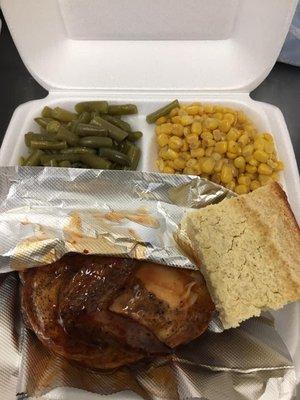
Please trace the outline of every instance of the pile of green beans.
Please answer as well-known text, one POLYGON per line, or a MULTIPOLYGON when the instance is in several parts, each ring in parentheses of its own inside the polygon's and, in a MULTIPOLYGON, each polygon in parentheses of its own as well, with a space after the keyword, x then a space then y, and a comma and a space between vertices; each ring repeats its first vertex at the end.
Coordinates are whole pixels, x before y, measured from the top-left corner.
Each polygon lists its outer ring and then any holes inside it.
POLYGON ((142 136, 142 132, 133 130, 128 122, 124 121, 119 117, 138 113, 135 104, 111 105, 106 101, 89 101, 76 104, 74 112, 58 107, 52 109, 47 106, 43 109, 40 117, 34 118, 41 132, 29 132, 25 134, 25 143, 29 150, 29 157, 20 157, 20 165, 27 166, 44 166, 65 167, 136 170, 142 153, 136 143, 142 136))

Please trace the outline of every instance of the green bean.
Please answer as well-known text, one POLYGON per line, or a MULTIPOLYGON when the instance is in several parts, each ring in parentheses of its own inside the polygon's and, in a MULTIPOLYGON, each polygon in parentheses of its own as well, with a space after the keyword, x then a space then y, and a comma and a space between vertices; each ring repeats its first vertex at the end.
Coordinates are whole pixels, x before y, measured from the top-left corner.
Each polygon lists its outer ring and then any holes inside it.
POLYGON ((68 148, 60 151, 62 152, 59 153, 64 154, 85 154, 87 153, 92 154, 96 154, 96 150, 94 148, 82 147, 70 147, 72 148, 68 148))
POLYGON ((62 122, 69 122, 75 119, 76 119, 76 114, 62 108, 58 107, 57 107, 52 110, 52 118, 53 118, 62 122))
POLYGON ((102 169, 109 169, 111 166, 111 162, 103 158, 96 155, 90 154, 82 154, 81 157, 81 161, 89 167, 93 168, 102 169))
POLYGON ((31 146, 31 142, 32 140, 53 141, 57 141, 55 135, 49 134, 40 134, 29 132, 25 134, 25 143, 27 147, 29 147, 31 146))
POLYGON ((138 147, 132 144, 127 152, 127 156, 129 157, 131 165, 130 163, 130 165, 132 170, 136 170, 137 167, 140 159, 141 151, 138 147))
POLYGON ((41 163, 41 158, 43 155, 44 154, 42 150, 38 149, 34 151, 33 151, 31 155, 28 158, 26 162, 26 166, 39 166, 41 163))
POLYGON ((159 109, 148 115, 147 115, 146 119, 149 124, 154 123, 157 119, 170 113, 171 110, 177 107, 179 107, 179 103, 177 99, 175 100, 163 107, 159 109))
POLYGON ((75 168, 88 168, 88 166, 80 161, 78 162, 76 162, 72 164, 72 167, 75 168))
POLYGON ((22 155, 19 159, 19 165, 21 166, 25 166, 26 164, 26 160, 22 155))
POLYGON ((94 125, 79 123, 74 127, 74 132, 80 136, 99 136, 103 137, 108 135, 108 131, 107 130, 94 125))
POLYGON ((52 118, 52 113, 53 109, 47 106, 45 106, 42 111, 41 115, 43 116, 41 117, 48 118, 52 118))
POLYGON ((47 124, 46 129, 46 130, 48 133, 55 134, 57 133, 61 125, 59 121, 53 120, 52 120, 47 124))
POLYGON ((57 139, 66 141, 67 144, 71 146, 75 146, 78 142, 78 136, 63 126, 61 125, 56 136, 57 138, 57 139))
POLYGON ((91 118, 91 114, 89 112, 85 111, 81 113, 78 118, 78 121, 84 123, 88 124, 90 122, 91 118))
POLYGON ((126 140, 122 141, 124 142, 119 143, 118 150, 125 154, 127 154, 127 150, 128 151, 130 146, 132 143, 130 141, 126 140))
POLYGON ((128 156, 116 150, 107 148, 102 148, 100 149, 99 150, 99 156, 100 156, 116 163, 121 165, 125 165, 130 166, 131 164, 131 162, 128 156))
POLYGON ((123 130, 127 132, 131 132, 131 129, 130 124, 118 118, 114 117, 110 115, 101 115, 101 119, 102 118, 107 121, 123 130))
POLYGON ((124 115, 135 114, 138 112, 137 107, 136 105, 132 104, 124 104, 122 105, 109 105, 108 108, 108 114, 111 115, 124 115))
POLYGON ((50 121, 53 121, 53 119, 49 118, 45 118, 37 117, 39 118, 35 118, 34 121, 41 127, 45 129, 46 129, 47 125, 50 121))
POLYGON ((112 147, 113 143, 111 138, 105 137, 89 136, 91 137, 84 137, 79 140, 79 145, 82 146, 92 148, 108 147, 112 147))
POLYGON ((91 125, 96 125, 104 129, 108 130, 108 135, 113 139, 119 142, 120 142, 125 139, 128 135, 128 133, 100 117, 101 116, 95 116, 91 121, 91 125))
POLYGON ((81 113, 85 111, 88 112, 97 111, 100 113, 106 114, 108 111, 108 105, 107 101, 88 101, 86 102, 81 102, 76 104, 75 107, 76 112, 80 114, 81 113))
POLYGON ((31 140, 30 146, 32 149, 51 150, 60 150, 68 147, 66 141, 56 141, 56 142, 45 140, 31 140))
POLYGON ((59 167, 71 167, 71 165, 72 165, 70 161, 66 160, 62 161, 61 160, 58 164, 59 167))
POLYGON ((143 136, 142 132, 138 131, 133 132, 129 133, 128 137, 127 138, 129 141, 134 142, 138 140, 143 136))
POLYGON ((50 160, 54 159, 58 162, 64 161, 68 161, 72 163, 81 161, 81 156, 80 154, 76 154, 72 153, 74 154, 57 154, 47 155, 45 154, 41 156, 41 161, 44 165, 45 164, 50 162, 50 160))

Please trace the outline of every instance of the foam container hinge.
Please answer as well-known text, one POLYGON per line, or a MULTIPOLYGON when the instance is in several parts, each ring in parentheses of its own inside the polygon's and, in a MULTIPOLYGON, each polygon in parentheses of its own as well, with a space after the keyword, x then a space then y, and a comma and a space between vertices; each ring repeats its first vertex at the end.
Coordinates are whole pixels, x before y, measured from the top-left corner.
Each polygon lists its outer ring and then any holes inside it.
MULTIPOLYGON (((297 0, 209 0, 188 0, 182 3, 175 0, 160 0, 149 4, 149 0, 132 0, 126 3, 119 0, 27 0, 25 8, 23 0, 1 0, 1 7, 18 50, 26 66, 35 79, 50 92, 45 99, 31 101, 18 107, 11 118, 0 152, 0 165, 17 165, 20 156, 26 153, 24 134, 36 127, 33 119, 38 116, 45 105, 64 107, 71 110, 78 101, 101 99, 116 103, 136 103, 140 113, 126 118, 136 130, 141 130, 144 134, 140 144, 142 155, 138 170, 155 171, 156 148, 154 126, 146 123, 144 116, 177 97, 181 103, 197 101, 221 104, 242 110, 250 117, 261 131, 269 131, 274 135, 278 156, 286 165, 280 179, 296 217, 300 223, 300 190, 298 170, 292 145, 284 118, 280 110, 272 105, 254 101, 249 97, 249 92, 259 85, 269 73, 277 58, 289 27, 296 6, 297 0)), ((300 379, 300 308, 298 304, 291 304, 274 314, 277 329, 285 341, 296 364, 298 382, 300 379)), ((51 398, 80 398, 81 394, 75 391, 56 389, 51 398)), ((104 397, 121 399, 137 397, 126 392, 104 397)), ((89 399, 95 399, 94 395, 84 395, 89 399)))

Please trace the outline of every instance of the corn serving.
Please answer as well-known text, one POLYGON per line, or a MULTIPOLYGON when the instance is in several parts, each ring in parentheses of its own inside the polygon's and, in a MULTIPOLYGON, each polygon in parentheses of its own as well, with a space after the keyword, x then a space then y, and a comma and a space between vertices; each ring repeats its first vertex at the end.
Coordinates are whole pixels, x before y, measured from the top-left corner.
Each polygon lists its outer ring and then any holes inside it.
POLYGON ((156 125, 155 131, 157 136, 158 152, 157 166, 160 172, 167 173, 178 173, 199 175, 224 186, 234 191, 238 194, 243 194, 256 189, 272 180, 277 180, 278 174, 284 167, 282 162, 278 160, 272 135, 265 132, 259 132, 250 119, 241 111, 219 105, 194 103, 187 105, 181 105, 172 109, 168 114, 160 117, 155 121, 156 125))

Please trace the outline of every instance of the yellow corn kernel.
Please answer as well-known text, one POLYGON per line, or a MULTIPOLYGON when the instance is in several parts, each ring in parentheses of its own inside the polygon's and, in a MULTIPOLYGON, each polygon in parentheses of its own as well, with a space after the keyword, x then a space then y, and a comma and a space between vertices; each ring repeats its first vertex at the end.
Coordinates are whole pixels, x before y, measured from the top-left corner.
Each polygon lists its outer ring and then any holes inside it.
POLYGON ((173 162, 175 171, 176 170, 183 170, 185 168, 186 164, 186 163, 184 159, 179 157, 180 158, 176 158, 173 162))
POLYGON ((160 133, 165 134, 171 134, 173 126, 172 123, 162 123, 164 124, 160 125, 160 133))
POLYGON ((255 159, 260 162, 265 163, 268 159, 269 158, 267 153, 262 150, 257 150, 255 151, 254 151, 253 155, 254 159, 255 159))
POLYGON ((210 104, 204 104, 203 108, 205 113, 210 114, 214 112, 214 106, 210 104))
POLYGON ((241 184, 248 186, 250 185, 251 181, 250 177, 245 175, 240 175, 238 178, 238 183, 241 184))
POLYGON ((265 142, 264 138, 258 137, 254 140, 254 148, 257 150, 264 150, 265 142))
POLYGON ((202 131, 202 126, 201 122, 197 121, 195 122, 193 122, 191 127, 191 131, 194 135, 195 134, 199 135, 202 131))
POLYGON ((189 115, 197 115, 199 110, 199 106, 197 105, 192 105, 187 107, 186 106, 186 110, 188 114, 189 115))
POLYGON ((243 146, 246 146, 250 141, 249 135, 246 133, 244 134, 243 134, 239 137, 238 142, 239 143, 243 146))
POLYGON ((207 118, 204 122, 205 128, 211 131, 216 130, 214 129, 218 128, 219 123, 217 119, 213 118, 207 118))
POLYGON ((163 147, 168 144, 169 140, 169 137, 165 134, 160 134, 157 139, 158 145, 161 147, 163 147))
POLYGON ((268 175, 258 175, 258 179, 260 183, 262 186, 267 184, 272 181, 272 177, 268 175))
POLYGON ((234 166, 239 169, 244 170, 245 168, 246 163, 244 157, 242 156, 238 156, 240 157, 235 158, 233 164, 234 162, 234 166))
POLYGON ((268 142, 273 143, 273 136, 269 133, 266 132, 262 134, 263 138, 268 142))
POLYGON ((205 131, 201 133, 201 138, 204 139, 213 139, 213 134, 209 131, 205 131))
POLYGON ((227 151, 233 153, 238 153, 238 147, 239 147, 237 143, 238 142, 232 141, 234 140, 229 140, 228 143, 228 147, 227 151))
POLYGON ((236 184, 234 181, 232 181, 225 185, 226 187, 227 188, 232 191, 234 191, 236 184))
POLYGON ((169 148, 166 152, 167 159, 172 160, 173 160, 179 157, 179 153, 178 152, 174 150, 169 148))
POLYGON ((156 126, 155 129, 155 133, 158 135, 162 133, 161 130, 161 126, 156 126))
POLYGON ((223 164, 223 160, 221 159, 219 160, 217 160, 214 167, 214 171, 219 173, 220 172, 221 172, 223 164))
POLYGON ((169 148, 170 148, 174 150, 178 150, 182 147, 183 143, 183 140, 180 138, 176 136, 171 136, 169 140, 169 144, 168 142, 169 148))
POLYGON ((246 167, 246 171, 251 174, 253 174, 257 172, 257 167, 252 165, 247 164, 246 167))
POLYGON ((184 174, 192 175, 196 175, 197 174, 194 168, 189 167, 185 167, 183 171, 184 174))
POLYGON ((227 152, 226 155, 228 159, 232 160, 236 158, 237 156, 238 158, 238 154, 230 152, 227 152))
POLYGON ((251 136, 256 133, 256 129, 255 128, 252 124, 247 124, 244 126, 244 130, 251 136))
POLYGON ((257 167, 259 163, 258 162, 256 159, 252 158, 247 162, 251 165, 257 167))
POLYGON ((184 152, 188 151, 189 150, 189 146, 185 138, 184 140, 183 138, 182 142, 182 146, 181 151, 184 152))
POLYGON ((169 115, 171 118, 178 115, 179 108, 177 107, 173 109, 172 109, 170 113, 169 114, 169 115))
POLYGON ((171 118, 172 123, 177 124, 181 124, 181 116, 177 115, 171 118))
POLYGON ((229 121, 229 122, 231 125, 235 123, 236 121, 236 116, 234 114, 230 113, 225 113, 223 117, 223 119, 229 121))
POLYGON ((229 140, 237 141, 237 140, 239 137, 239 131, 235 128, 231 128, 228 133, 227 132, 226 138, 229 142, 229 140))
POLYGON ((227 152, 228 143, 225 141, 220 141, 215 144, 215 151, 220 154, 223 154, 227 152))
POLYGON ((181 108, 179 108, 178 112, 178 116, 182 116, 180 117, 184 116, 187 116, 188 115, 186 111, 182 106, 181 108))
MULTIPOLYGON (((205 151, 205 156, 211 157, 213 153, 214 149, 213 147, 208 147, 205 151)), ((213 157, 212 158, 215 160, 213 157)))
POLYGON ((258 173, 264 175, 271 175, 273 171, 271 167, 268 165, 264 163, 261 163, 258 167, 258 173))
POLYGON ((190 126, 187 126, 183 128, 183 133, 185 137, 186 137, 191 134, 191 130, 190 126))
POLYGON ((223 120, 219 122, 219 128, 222 132, 226 133, 230 130, 231 126, 231 125, 230 121, 223 119, 223 120))
POLYGON ((271 175, 271 178, 275 181, 279 180, 278 179, 278 173, 277 172, 273 172, 271 175))
POLYGON ((216 141, 220 141, 225 140, 225 136, 226 138, 225 134, 218 129, 217 129, 213 131, 213 139, 216 141))
POLYGON ((211 155, 214 160, 217 161, 221 159, 222 158, 221 154, 217 153, 218 152, 213 152, 211 155))
POLYGON ((202 142, 204 147, 211 147, 215 145, 217 143, 212 139, 203 139, 203 141, 202 142))
POLYGON ((193 117, 189 115, 183 115, 181 118, 181 125, 185 126, 190 125, 193 123, 193 117))
POLYGON ((229 165, 223 165, 222 168, 220 178, 222 183, 226 184, 232 181, 233 177, 232 170, 229 165))
POLYGON ((191 156, 195 158, 199 158, 204 156, 205 154, 205 150, 202 148, 198 148, 196 149, 191 149, 191 156))
POLYGON ((163 160, 162 159, 158 159, 156 162, 156 165, 159 171, 162 172, 165 166, 165 164, 163 160))
POLYGON ((215 160, 211 158, 207 157, 201 164, 201 168, 203 173, 211 174, 214 168, 215 162, 215 160))
POLYGON ((156 125, 160 125, 167 122, 167 118, 164 116, 163 116, 159 118, 155 121, 156 125))
POLYGON ((267 165, 269 165, 274 171, 277 167, 277 162, 273 161, 275 160, 270 159, 268 161, 267 159, 267 163, 266 161, 267 165))
POLYGON ((250 186, 250 190, 253 190, 251 191, 258 189, 261 185, 259 181, 257 180, 253 180, 252 182, 251 180, 250 186))
POLYGON ((277 161, 276 170, 276 171, 280 171, 284 169, 284 163, 281 161, 277 161))
POLYGON ((166 146, 160 150, 158 154, 159 154, 159 158, 160 156, 163 160, 167 160, 168 159, 167 150, 167 146, 166 146))
POLYGON ((173 124, 172 129, 172 134, 176 136, 181 137, 183 136, 183 131, 184 129, 182 125, 178 124, 173 124))
POLYGON ((220 112, 216 112, 213 114, 214 115, 212 116, 218 120, 222 120, 223 118, 223 114, 220 112))
POLYGON ((171 174, 175 173, 175 172, 174 168, 168 167, 170 166, 165 166, 162 172, 165 173, 171 174))
POLYGON ((240 195, 243 194, 245 194, 249 192, 249 187, 244 184, 238 184, 240 185, 236 185, 234 189, 235 192, 240 195))
POLYGON ((241 124, 245 123, 247 121, 247 117, 246 116, 242 111, 238 111, 237 114, 237 122, 241 124))
POLYGON ((193 168, 197 166, 198 164, 198 160, 195 158, 191 158, 186 162, 186 166, 188 167, 192 167, 193 168))
POLYGON ((242 148, 242 154, 245 158, 247 157, 251 157, 252 159, 252 154, 254 150, 254 146, 251 144, 250 144, 246 145, 246 146, 242 148))
POLYGON ((195 134, 190 134, 186 136, 186 140, 188 144, 194 143, 198 143, 198 136, 195 134))
POLYGON ((264 146, 264 151, 269 154, 274 153, 275 150, 274 145, 274 144, 268 141, 265 141, 264 146))

